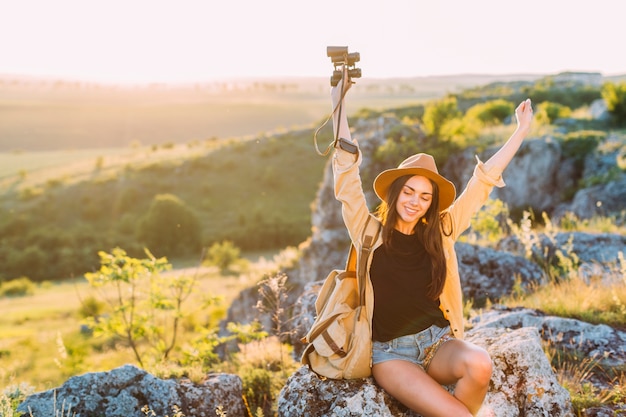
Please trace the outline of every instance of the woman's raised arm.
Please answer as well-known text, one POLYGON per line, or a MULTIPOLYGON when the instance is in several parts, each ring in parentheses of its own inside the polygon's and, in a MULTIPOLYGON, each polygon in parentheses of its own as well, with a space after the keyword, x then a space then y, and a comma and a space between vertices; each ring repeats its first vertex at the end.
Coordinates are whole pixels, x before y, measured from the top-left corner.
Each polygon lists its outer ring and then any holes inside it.
POLYGON ((485 171, 493 173, 502 173, 508 165, 521 145, 524 139, 530 131, 531 124, 533 117, 533 112, 530 99, 526 99, 519 104, 515 111, 517 122, 517 127, 515 131, 508 140, 490 159, 485 162, 485 171))

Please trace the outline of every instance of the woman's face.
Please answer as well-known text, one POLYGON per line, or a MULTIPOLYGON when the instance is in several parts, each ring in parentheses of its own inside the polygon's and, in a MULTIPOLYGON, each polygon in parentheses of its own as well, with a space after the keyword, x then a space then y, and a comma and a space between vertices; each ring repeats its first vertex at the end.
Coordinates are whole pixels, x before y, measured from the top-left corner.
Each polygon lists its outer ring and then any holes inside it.
POLYGON ((415 226, 419 219, 425 215, 431 205, 433 196, 433 188, 430 180, 425 177, 416 175, 409 178, 401 190, 397 200, 396 209, 398 216, 396 227, 399 231, 406 234, 410 234, 415 226))

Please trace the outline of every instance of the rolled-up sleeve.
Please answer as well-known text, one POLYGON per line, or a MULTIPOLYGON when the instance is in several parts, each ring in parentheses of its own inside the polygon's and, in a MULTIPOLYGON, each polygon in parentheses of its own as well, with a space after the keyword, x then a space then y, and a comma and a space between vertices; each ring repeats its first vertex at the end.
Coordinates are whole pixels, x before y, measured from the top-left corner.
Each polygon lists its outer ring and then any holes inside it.
POLYGON ((477 165, 476 166, 473 175, 480 181, 490 186, 495 186, 501 188, 506 185, 502 177, 502 172, 491 172, 494 170, 488 171, 483 162, 476 156, 477 165))

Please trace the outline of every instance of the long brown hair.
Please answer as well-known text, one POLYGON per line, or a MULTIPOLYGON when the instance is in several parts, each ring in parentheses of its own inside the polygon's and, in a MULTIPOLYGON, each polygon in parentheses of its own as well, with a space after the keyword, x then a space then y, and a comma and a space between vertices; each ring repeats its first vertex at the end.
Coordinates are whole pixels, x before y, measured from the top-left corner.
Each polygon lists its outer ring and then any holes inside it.
MULTIPOLYGON (((444 214, 440 214, 438 210, 439 204, 439 188, 435 182, 429 179, 433 190, 431 204, 424 217, 415 225, 414 232, 423 243, 426 251, 430 257, 432 272, 432 280, 428 288, 427 296, 434 300, 438 298, 442 292, 446 276, 446 262, 442 240, 443 227, 442 218, 444 214)), ((395 207, 401 191, 405 184, 413 175, 408 175, 397 178, 389 187, 386 200, 382 202, 378 208, 377 214, 383 226, 382 230, 383 244, 387 250, 391 250, 391 237, 398 218, 398 213, 395 207)))

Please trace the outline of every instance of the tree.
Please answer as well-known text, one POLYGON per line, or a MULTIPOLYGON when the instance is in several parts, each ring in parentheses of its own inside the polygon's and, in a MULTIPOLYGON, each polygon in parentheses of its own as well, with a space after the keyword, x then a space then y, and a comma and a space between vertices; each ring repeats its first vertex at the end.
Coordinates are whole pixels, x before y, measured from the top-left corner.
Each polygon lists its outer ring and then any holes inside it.
POLYGON ((441 100, 428 104, 425 109, 423 119, 424 126, 427 132, 435 136, 439 136, 441 127, 448 121, 460 116, 460 112, 457 105, 457 99, 454 97, 448 97, 441 100))
POLYGON ((240 249, 234 245, 232 241, 215 242, 209 249, 207 253, 206 258, 203 263, 210 265, 214 265, 218 267, 221 273, 227 272, 232 265, 240 261, 240 249))
POLYGON ((160 194, 155 196, 147 214, 140 223, 138 231, 139 239, 153 252, 159 255, 181 255, 193 251, 199 250, 201 243, 201 232, 200 223, 194 212, 177 196, 170 194, 160 194))
POLYGON ((100 296, 109 307, 108 314, 86 318, 87 325, 94 330, 94 335, 125 340, 131 348, 139 365, 144 366, 146 353, 151 350, 157 352, 158 360, 165 360, 176 345, 181 321, 189 315, 183 312, 183 306, 195 287, 195 279, 190 277, 162 277, 159 273, 172 268, 166 258, 156 258, 148 250, 146 259, 130 258, 123 249, 115 248, 111 253, 99 252, 101 266, 98 272, 84 274, 91 287, 100 290, 100 296))
POLYGON ((612 116, 615 122, 619 126, 626 125, 626 82, 617 83, 604 83, 601 94, 607 105, 607 109, 612 116))

